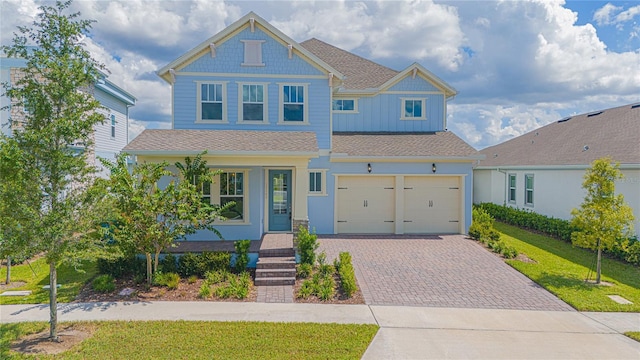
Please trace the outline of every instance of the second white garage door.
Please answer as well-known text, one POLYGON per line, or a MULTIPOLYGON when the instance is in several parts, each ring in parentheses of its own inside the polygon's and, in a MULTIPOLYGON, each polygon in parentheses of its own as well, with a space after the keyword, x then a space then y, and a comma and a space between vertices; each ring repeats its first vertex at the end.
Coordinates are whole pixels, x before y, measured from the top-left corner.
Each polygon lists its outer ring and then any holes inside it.
POLYGON ((389 176, 343 176, 338 178, 337 233, 372 233, 389 234, 395 232, 395 177, 389 176))
POLYGON ((459 233, 461 216, 460 199, 461 194, 459 177, 412 177, 406 176, 404 180, 404 233, 459 233))

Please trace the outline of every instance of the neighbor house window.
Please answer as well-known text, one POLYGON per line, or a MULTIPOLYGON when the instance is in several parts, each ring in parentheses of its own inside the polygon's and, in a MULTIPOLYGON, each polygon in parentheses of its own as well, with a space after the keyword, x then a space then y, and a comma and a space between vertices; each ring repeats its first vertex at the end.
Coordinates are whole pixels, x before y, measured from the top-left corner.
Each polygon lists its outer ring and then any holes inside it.
POLYGON ((219 175, 220 193, 219 191, 220 199, 220 205, 223 206, 230 202, 235 202, 232 206, 220 214, 228 220, 234 221, 243 221, 245 213, 244 207, 245 201, 245 195, 244 190, 245 186, 244 181, 244 172, 224 172, 219 175))
POLYGON ((112 114, 108 117, 110 118, 111 132, 111 137, 114 138, 116 137, 116 116, 113 114, 112 114))
POLYGON ((324 171, 309 171, 309 193, 317 195, 320 194, 325 194, 325 187, 324 183, 325 173, 324 171))
POLYGON ((281 84, 280 104, 281 113, 280 118, 281 122, 294 123, 304 123, 308 122, 307 96, 306 95, 307 86, 303 85, 281 84))
POLYGON ((226 94, 226 83, 198 83, 197 93, 198 99, 197 120, 205 122, 213 121, 218 122, 227 121, 226 116, 226 106, 225 102, 226 94))
POLYGON ((355 112, 356 110, 356 103, 355 99, 334 99, 333 102, 332 106, 332 110, 336 112, 355 112))
POLYGON ((244 45, 244 62, 240 65, 245 66, 266 66, 262 61, 262 45, 266 40, 240 40, 244 45))
POLYGON ((508 189, 508 200, 511 204, 516 202, 516 174, 509 174, 508 177, 509 188, 508 189))
POLYGON ((267 96, 266 92, 267 86, 266 84, 247 84, 239 83, 239 109, 238 113, 240 122, 247 121, 267 121, 267 109, 268 107, 266 103, 267 96))
POLYGON ((425 105, 426 99, 401 99, 402 108, 401 109, 401 120, 425 120, 426 118, 425 105))
POLYGON ((201 200, 202 202, 207 204, 211 204, 211 183, 209 182, 203 182, 200 186, 201 196, 201 200))
POLYGON ((525 205, 533 205, 534 201, 534 175, 532 174, 526 174, 525 177, 525 205))

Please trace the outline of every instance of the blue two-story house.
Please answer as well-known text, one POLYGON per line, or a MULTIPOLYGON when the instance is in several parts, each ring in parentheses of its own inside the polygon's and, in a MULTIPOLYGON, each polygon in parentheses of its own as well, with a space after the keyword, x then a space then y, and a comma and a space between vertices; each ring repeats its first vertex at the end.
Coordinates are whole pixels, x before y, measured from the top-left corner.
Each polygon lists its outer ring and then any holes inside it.
MULTIPOLYGON (((320 234, 370 233, 381 234, 423 234, 466 233, 471 221, 472 185, 472 163, 479 158, 475 149, 447 130, 447 101, 457 93, 453 88, 418 64, 396 71, 315 39, 297 43, 254 13, 250 13, 158 71, 159 75, 171 85, 172 130, 146 130, 123 149, 141 161, 180 161, 206 150, 205 158, 211 168, 222 171, 214 183, 206 186, 202 193, 214 204, 236 203, 216 226, 226 240, 259 239, 266 232, 293 232, 300 226, 308 226, 320 234)), ((200 232, 191 240, 213 240, 213 233, 200 232)))

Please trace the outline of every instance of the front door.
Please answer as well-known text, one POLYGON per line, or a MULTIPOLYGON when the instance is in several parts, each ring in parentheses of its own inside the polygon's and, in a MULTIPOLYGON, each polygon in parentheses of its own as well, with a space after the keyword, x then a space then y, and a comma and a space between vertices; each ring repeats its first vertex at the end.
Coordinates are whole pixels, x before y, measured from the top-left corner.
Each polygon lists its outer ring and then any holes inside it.
POLYGON ((269 170, 269 231, 291 231, 292 226, 291 189, 292 170, 269 170))

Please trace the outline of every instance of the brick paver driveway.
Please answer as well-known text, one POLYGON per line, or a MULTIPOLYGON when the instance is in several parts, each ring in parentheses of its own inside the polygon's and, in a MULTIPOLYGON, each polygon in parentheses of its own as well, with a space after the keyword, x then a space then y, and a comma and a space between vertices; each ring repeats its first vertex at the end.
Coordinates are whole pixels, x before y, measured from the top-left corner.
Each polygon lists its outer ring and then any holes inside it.
POLYGON ((352 256, 358 282, 367 304, 378 305, 397 305, 443 307, 542 310, 571 311, 571 307, 509 266, 504 261, 475 242, 462 235, 428 236, 361 236, 319 235, 320 251, 326 251, 328 259, 332 260, 342 251, 349 251, 352 256))

